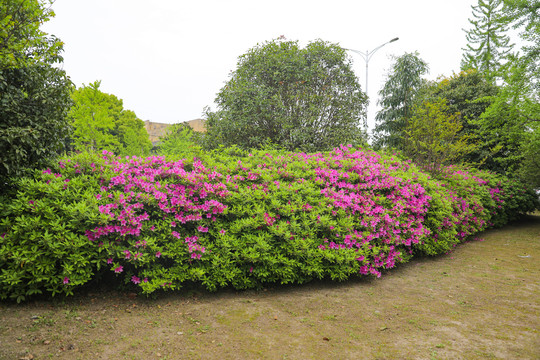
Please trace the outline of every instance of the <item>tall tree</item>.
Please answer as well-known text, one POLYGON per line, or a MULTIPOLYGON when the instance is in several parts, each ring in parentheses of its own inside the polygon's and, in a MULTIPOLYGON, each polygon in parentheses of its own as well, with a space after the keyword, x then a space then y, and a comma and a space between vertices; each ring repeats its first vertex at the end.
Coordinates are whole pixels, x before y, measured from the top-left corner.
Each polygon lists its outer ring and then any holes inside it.
POLYGON ((420 58, 418 52, 406 53, 399 57, 394 58, 394 63, 391 69, 384 86, 379 92, 381 99, 378 103, 382 106, 382 110, 378 112, 375 118, 376 124, 374 131, 374 147, 380 147, 386 146, 401 149, 403 149, 403 131, 407 125, 413 114, 413 108, 415 104, 415 99, 419 91, 426 82, 421 77, 428 72, 428 66, 426 62, 420 58))
MULTIPOLYGON (((519 174, 531 174, 531 171, 517 171, 527 163, 527 157, 534 153, 533 149, 539 146, 533 143, 540 138, 533 133, 540 131, 540 99, 532 87, 533 79, 530 74, 519 59, 514 59, 503 75, 504 83, 496 94, 481 99, 487 101, 489 105, 477 120, 471 121, 484 144, 483 149, 488 149, 490 156, 484 167, 512 176, 519 174)), ((522 179, 531 184, 531 179, 522 179)), ((537 154, 532 156, 537 158, 537 154)), ((540 177, 540 173, 536 174, 540 177)))
POLYGON ((61 55, 63 44, 59 39, 40 30, 40 25, 48 21, 55 15, 51 8, 54 0, 3 0, 0 4, 0 69, 17 68, 22 68, 32 64, 57 62, 62 60, 61 55))
POLYGON ((67 112, 71 104, 70 96, 71 82, 64 71, 53 65, 61 60, 62 43, 57 39, 44 33, 39 29, 40 25, 54 15, 48 6, 50 1, 22 0, 5 0, 0 2, 0 190, 8 189, 4 185, 12 177, 21 176, 29 169, 42 163, 64 149, 65 140, 71 131, 67 117, 67 112))
POLYGON ((509 106, 514 109, 518 117, 517 126, 524 125, 525 131, 520 149, 522 156, 522 160, 519 165, 518 176, 526 183, 536 188, 540 189, 540 133, 540 2, 536 0, 504 0, 506 14, 514 29, 520 30, 520 36, 524 43, 520 54, 514 58, 507 74, 506 84, 500 94, 495 100, 489 110, 495 113, 500 107, 509 106))
POLYGON ((167 129, 166 135, 161 138, 156 150, 161 155, 167 155, 177 157, 177 158, 192 157, 199 154, 201 150, 201 146, 197 143, 201 134, 196 133, 190 126, 185 123, 176 124, 167 129))
POLYGON ((244 148, 259 147, 269 142, 290 150, 297 149, 311 151, 328 149, 341 143, 363 141, 362 120, 365 112, 367 97, 362 91, 345 50, 337 45, 319 40, 309 43, 305 48, 301 48, 297 41, 288 41, 282 38, 255 46, 239 58, 237 69, 232 73, 231 78, 217 95, 216 102, 219 109, 215 112, 207 112, 207 133, 205 137, 205 143, 229 145, 236 144, 244 148))
POLYGON ((116 118, 118 117, 122 109, 122 105, 118 99, 113 95, 111 96, 100 91, 100 80, 73 91, 72 97, 74 101, 74 105, 70 111, 69 115, 73 122, 74 132, 73 136, 74 144, 74 148, 78 150, 93 150, 106 149, 117 153, 119 145, 119 140, 110 133, 115 127, 116 118))
POLYGON ((123 101, 114 95, 105 93, 99 89, 101 82, 97 81, 73 91, 72 96, 74 104, 69 113, 73 123, 74 131, 73 136, 74 148, 78 150, 99 150, 106 149, 120 155, 147 155, 152 147, 148 134, 144 127, 144 122, 136 117, 133 111, 123 109, 123 101))
POLYGON ((487 156, 487 161, 481 167, 510 176, 515 175, 520 166, 524 158, 524 153, 523 146, 526 146, 527 140, 529 136, 530 129, 525 122, 521 121, 515 107, 508 104, 499 103, 495 110, 491 104, 482 115, 476 120, 471 122, 475 127, 475 132, 482 143, 482 149, 487 156))
POLYGON ((500 72, 502 84, 498 92, 483 99, 490 104, 474 123, 480 137, 484 144, 483 148, 489 150, 491 156, 486 164, 490 169, 505 173, 510 176, 520 176, 522 181, 538 187, 540 175, 537 159, 539 145, 540 117, 540 4, 537 0, 504 0, 504 21, 521 31, 520 36, 524 42, 519 52, 509 57, 507 62, 500 72))
POLYGON ((442 98, 446 99, 449 110, 453 113, 459 112, 465 130, 469 131, 472 126, 469 121, 479 118, 490 104, 489 97, 494 96, 500 91, 498 86, 487 81, 484 75, 476 70, 471 69, 466 71, 462 71, 449 76, 443 76, 432 82, 424 90, 422 96, 425 99, 435 100, 438 98, 442 98))
POLYGON ((537 92, 539 91, 540 83, 540 2, 537 0, 504 0, 504 11, 506 15, 506 20, 511 24, 514 29, 520 29, 520 36, 525 43, 521 50, 523 54, 521 57, 528 68, 530 73, 533 74, 537 92))
POLYGON ((433 173, 438 173, 443 165, 455 164, 457 162, 462 162, 466 155, 475 150, 476 146, 470 140, 470 136, 461 132, 462 127, 459 112, 452 112, 447 104, 447 99, 439 98, 433 101, 427 101, 415 107, 415 113, 404 130, 405 136, 405 153, 409 156, 420 166, 426 170, 433 173))
MULTIPOLYGON (((501 141, 501 136, 491 137, 480 131, 478 121, 492 102, 492 98, 498 94, 500 87, 489 82, 483 74, 474 69, 470 69, 448 77, 442 77, 432 82, 422 90, 420 97, 422 101, 434 102, 439 98, 445 99, 450 114, 460 113, 459 119, 462 126, 459 135, 464 135, 482 140, 474 150, 466 154, 466 158, 460 160, 491 170, 500 170, 500 165, 494 159, 509 149, 506 145, 500 142, 496 150, 494 141, 501 141)), ((498 124, 507 123, 509 119, 503 117, 497 120, 498 124)))
POLYGON ((510 23, 514 29, 520 30, 520 36, 524 44, 517 55, 513 57, 505 77, 505 84, 509 86, 502 95, 501 101, 514 103, 523 120, 528 121, 540 121, 540 2, 536 0, 505 0, 505 9, 506 18, 510 23))
POLYGON ((472 7, 472 19, 469 19, 471 27, 466 33, 467 44, 464 53, 461 66, 463 70, 470 69, 476 69, 485 74, 486 78, 491 82, 495 81, 496 77, 500 75, 501 67, 511 52, 514 45, 510 43, 510 38, 506 33, 508 26, 508 20, 503 14, 502 10, 503 4, 502 0, 479 0, 477 5, 472 7))

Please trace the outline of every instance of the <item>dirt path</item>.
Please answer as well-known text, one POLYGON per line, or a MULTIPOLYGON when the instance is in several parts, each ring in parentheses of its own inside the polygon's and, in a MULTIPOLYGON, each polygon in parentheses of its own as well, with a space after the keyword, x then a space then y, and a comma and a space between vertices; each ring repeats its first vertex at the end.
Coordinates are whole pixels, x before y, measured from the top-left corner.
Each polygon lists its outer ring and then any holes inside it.
POLYGON ((436 258, 418 259, 391 271, 376 280, 355 280, 342 283, 317 282, 304 286, 278 286, 262 291, 171 294, 152 300, 131 297, 127 294, 104 291, 52 302, 37 302, 21 305, 0 303, 0 359, 313 359, 540 359, 540 216, 534 216, 521 223, 481 234, 484 241, 475 241, 461 245, 451 254, 436 258))

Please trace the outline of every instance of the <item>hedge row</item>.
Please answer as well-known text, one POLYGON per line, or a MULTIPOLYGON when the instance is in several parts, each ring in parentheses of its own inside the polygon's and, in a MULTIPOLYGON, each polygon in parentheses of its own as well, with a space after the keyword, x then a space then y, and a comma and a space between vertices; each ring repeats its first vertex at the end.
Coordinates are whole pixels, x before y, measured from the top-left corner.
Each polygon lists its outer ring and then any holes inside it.
POLYGON ((540 206, 534 192, 498 175, 450 167, 436 180, 408 162, 367 150, 342 147, 329 153, 307 154, 272 151, 248 153, 232 148, 193 159, 174 161, 159 157, 121 159, 106 151, 101 154, 86 153, 63 159, 53 167, 35 173, 34 177, 17 180, 18 192, 0 200, 0 298, 21 301, 34 294, 67 294, 110 271, 123 280, 126 285, 148 294, 160 289, 177 289, 186 283, 200 283, 210 290, 230 286, 238 289, 257 288, 269 283, 304 283, 315 278, 343 280, 356 275, 381 276, 381 272, 420 254, 434 255, 448 252, 460 242, 489 227, 502 225, 540 206))

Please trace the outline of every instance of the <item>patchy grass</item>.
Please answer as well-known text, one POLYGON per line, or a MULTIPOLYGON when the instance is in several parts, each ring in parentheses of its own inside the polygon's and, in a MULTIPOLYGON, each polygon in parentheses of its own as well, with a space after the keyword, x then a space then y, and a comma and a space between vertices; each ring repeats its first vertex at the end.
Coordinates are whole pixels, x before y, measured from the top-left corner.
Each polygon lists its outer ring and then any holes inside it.
POLYGON ((380 279, 360 279, 341 283, 315 282, 302 286, 277 286, 261 291, 222 291, 212 294, 196 291, 167 294, 152 300, 107 289, 94 289, 90 292, 76 297, 33 302, 25 304, 0 303, 0 359, 315 359, 540 359, 540 215, 535 215, 515 224, 481 234, 482 240, 460 245, 452 254, 431 258, 417 259, 388 272, 380 279))

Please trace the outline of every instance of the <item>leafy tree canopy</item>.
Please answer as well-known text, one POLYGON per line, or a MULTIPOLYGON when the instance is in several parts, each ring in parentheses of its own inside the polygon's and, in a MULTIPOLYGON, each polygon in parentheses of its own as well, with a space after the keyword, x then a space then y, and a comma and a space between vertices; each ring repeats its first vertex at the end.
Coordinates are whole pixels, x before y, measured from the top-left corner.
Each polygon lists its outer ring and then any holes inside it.
POLYGON ((462 127, 460 131, 460 135, 464 135, 481 140, 476 148, 472 151, 467 153, 465 158, 460 160, 486 169, 495 170, 500 170, 500 166, 494 162, 493 144, 489 144, 491 140, 487 133, 480 136, 479 129, 478 120, 492 103, 492 97, 498 94, 500 90, 498 86, 488 81, 484 75, 476 70, 470 69, 448 77, 442 77, 435 81, 429 83, 426 87, 422 89, 420 97, 422 102, 434 102, 441 98, 446 100, 446 105, 449 116, 459 112, 459 119, 462 127))
POLYGON ((51 65, 61 60, 60 53, 62 49, 62 43, 54 37, 49 37, 39 29, 40 25, 54 15, 47 6, 50 2, 26 0, 3 0, 0 5, 0 188, 7 189, 4 185, 11 178, 22 176, 27 169, 40 164, 64 149, 66 138, 71 131, 66 114, 71 105, 70 94, 71 83, 65 72, 51 65))
POLYGON ((41 163, 64 149, 65 141, 71 132, 67 115, 67 111, 71 105, 70 92, 71 83, 63 71, 46 64, 29 66, 24 68, 0 70, 0 182, 4 181, 9 177, 23 176, 25 169, 41 163))
POLYGON ((341 143, 358 142, 366 140, 361 126, 367 103, 367 97, 361 90, 358 80, 351 67, 351 61, 347 56, 345 50, 337 45, 319 40, 309 43, 305 48, 301 48, 297 41, 289 41, 281 38, 256 46, 240 57, 237 66, 230 79, 217 95, 216 102, 218 108, 216 112, 207 111, 207 134, 204 141, 211 146, 236 144, 244 148, 258 148, 270 143, 275 144, 289 150, 298 149, 309 151, 328 149, 341 143))
POLYGON ((499 91, 499 87, 489 82, 481 73, 473 69, 465 71, 462 71, 449 77, 441 77, 436 81, 429 84, 423 91, 422 98, 434 100, 438 98, 442 98, 446 99, 448 109, 453 113, 459 112, 463 123, 464 129, 469 130, 471 126, 467 121, 479 118, 490 104, 490 101, 488 97, 496 95, 499 91))
POLYGON ((536 0, 504 0, 504 11, 506 15, 506 19, 511 24, 513 28, 521 30, 520 37, 525 41, 525 45, 521 48, 522 54, 522 59, 529 72, 532 74, 531 78, 535 83, 536 91, 540 92, 540 13, 540 2, 536 0))
POLYGON ((526 134, 526 139, 521 143, 523 144, 521 148, 523 156, 523 158, 517 171, 518 177, 526 184, 533 188, 540 189, 540 124, 533 123, 526 134))
POLYGON ((161 138, 156 150, 160 154, 174 156, 178 158, 186 158, 200 153, 201 148, 198 144, 200 134, 196 133, 190 126, 184 123, 180 124, 175 124, 166 130, 167 132, 165 136, 161 138))
POLYGON ((500 69, 501 86, 498 92, 486 98, 490 104, 475 122, 479 135, 490 150, 490 160, 494 164, 488 168, 514 176, 519 176, 525 182, 539 186, 537 180, 540 176, 540 172, 534 158, 538 158, 538 134, 540 122, 540 4, 537 0, 505 0, 500 22, 507 24, 520 31, 520 36, 524 43, 519 52, 507 58, 507 63, 500 69))
POLYGON ((387 78, 385 85, 379 92, 381 99, 378 103, 382 106, 382 110, 377 113, 375 120, 376 120, 374 146, 379 147, 386 146, 401 149, 403 148, 403 132, 413 114, 413 110, 418 92, 426 83, 421 77, 428 72, 428 64, 420 58, 418 52, 414 53, 406 53, 399 57, 394 58, 394 63, 387 78))
MULTIPOLYGON (((506 85, 505 90, 497 100, 498 103, 503 103, 512 104, 519 113, 523 121, 540 121, 540 2, 533 0, 505 0, 505 11, 507 20, 512 24, 513 28, 520 30, 520 36, 524 42, 520 52, 512 58, 504 79, 506 85)), ((495 104, 494 108, 500 105, 495 104)))
POLYGON ((120 155, 148 155, 152 147, 148 134, 144 127, 144 122, 138 118, 133 111, 123 109, 123 101, 114 95, 105 93, 100 90, 100 80, 73 91, 72 96, 74 104, 69 113, 74 128, 73 145, 75 150, 89 150, 94 151, 106 149, 120 155))
MULTIPOLYGON (((519 174, 531 174, 531 171, 522 171, 528 156, 538 157, 538 154, 532 155, 531 150, 536 146, 533 141, 538 141, 538 137, 533 134, 539 130, 540 121, 534 119, 540 119, 540 109, 538 101, 534 99, 534 92, 530 91, 530 79, 525 68, 514 63, 508 69, 504 75, 505 83, 496 94, 481 100, 487 100, 489 105, 478 119, 471 121, 479 137, 483 142, 482 148, 489 155, 488 160, 482 167, 511 176, 515 176, 519 174)), ((530 179, 521 178, 526 182, 531 183, 530 179)))
POLYGON ((461 162, 465 155, 475 150, 476 145, 472 144, 469 136, 461 132, 462 127, 459 112, 452 112, 451 108, 447 105, 447 99, 439 98, 434 101, 427 101, 416 107, 414 113, 405 130, 406 140, 405 153, 413 159, 420 166, 426 170, 433 173, 439 173, 443 165, 452 165, 461 162))
POLYGON ((51 8, 52 0, 3 0, 0 3, 0 68, 4 69, 11 68, 18 68, 37 63, 50 63, 62 61, 60 54, 63 48, 63 44, 60 40, 53 36, 49 36, 40 29, 40 25, 47 21, 55 15, 51 8))
POLYGON ((502 13, 503 0, 479 0, 477 6, 472 6, 472 11, 473 18, 469 20, 471 27, 466 33, 467 43, 462 61, 462 69, 476 69, 485 74, 485 75, 490 82, 494 82, 496 77, 500 74, 501 68, 508 57, 514 45, 510 43, 510 38, 506 33, 508 26, 508 20, 502 13))

